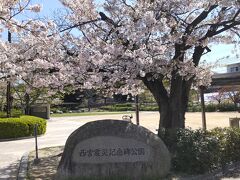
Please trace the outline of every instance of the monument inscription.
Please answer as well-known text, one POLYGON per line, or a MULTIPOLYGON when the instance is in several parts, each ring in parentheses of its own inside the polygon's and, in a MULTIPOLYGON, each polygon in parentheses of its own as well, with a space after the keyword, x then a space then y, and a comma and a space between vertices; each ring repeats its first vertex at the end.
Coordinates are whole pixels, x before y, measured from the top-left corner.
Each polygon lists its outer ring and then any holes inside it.
POLYGON ((73 162, 77 162, 79 161, 83 163, 96 163, 117 162, 133 162, 148 161, 150 158, 150 147, 143 143, 142 142, 127 138, 122 138, 111 136, 103 136, 101 137, 96 137, 84 140, 76 146, 73 152, 72 159, 73 162))
POLYGON ((65 147, 58 169, 57 176, 56 178, 60 180, 63 179, 85 177, 83 178, 100 177, 124 177, 134 179, 138 179, 142 177, 153 178, 166 176, 170 169, 170 156, 166 147, 159 137, 145 128, 131 123, 131 122, 116 120, 101 120, 88 123, 79 128, 72 133, 67 140, 65 147))

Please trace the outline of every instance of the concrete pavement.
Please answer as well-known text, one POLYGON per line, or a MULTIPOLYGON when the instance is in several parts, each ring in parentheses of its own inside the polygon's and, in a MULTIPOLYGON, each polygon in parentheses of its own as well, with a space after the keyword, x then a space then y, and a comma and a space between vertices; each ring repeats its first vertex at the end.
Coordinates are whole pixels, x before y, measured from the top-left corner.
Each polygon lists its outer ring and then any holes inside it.
MULTIPOLYGON (((46 134, 38 138, 38 147, 41 148, 53 146, 57 146, 64 145, 68 136, 76 129, 86 123, 91 121, 105 119, 121 119, 122 114, 118 114, 116 115, 107 115, 89 116, 69 117, 51 118, 47 123, 47 130, 46 134)), ((28 139, 0 142, 0 180, 15 180, 18 168, 19 161, 24 153, 34 150, 35 146, 34 138, 30 138, 28 139)), ((229 117, 240 117, 240 114, 234 112, 232 113, 207 113, 207 128, 221 127, 225 127, 229 126, 229 117)), ((156 129, 158 128, 159 118, 158 112, 140 112, 140 125, 145 127, 156 133, 156 129)), ((201 113, 186 113, 186 126, 196 129, 201 127, 201 113)), ((135 123, 135 119, 133 119, 133 123, 135 123)))
MULTIPOLYGON (((45 135, 38 137, 38 145, 39 149, 44 147, 57 146, 64 145, 68 137, 73 131, 87 122, 102 119, 121 119, 122 115, 118 115, 100 116, 91 116, 83 117, 85 116, 77 117, 50 118, 47 123, 47 131, 45 135)), ((26 139, 10 141, 0 142, 0 180, 4 180, 6 179, 11 180, 15 180, 17 174, 19 162, 23 154, 27 152, 31 151, 35 149, 35 138, 30 138, 26 139)))

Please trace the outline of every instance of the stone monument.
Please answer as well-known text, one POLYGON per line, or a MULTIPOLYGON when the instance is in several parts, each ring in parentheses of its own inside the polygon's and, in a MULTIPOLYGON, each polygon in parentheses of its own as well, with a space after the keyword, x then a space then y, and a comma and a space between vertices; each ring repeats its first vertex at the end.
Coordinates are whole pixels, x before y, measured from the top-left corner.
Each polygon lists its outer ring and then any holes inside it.
POLYGON ((30 115, 46 119, 50 119, 50 105, 48 104, 34 104, 36 105, 32 105, 30 108, 30 115))
POLYGON ((159 137, 144 127, 138 126, 129 122, 117 120, 102 120, 98 121, 90 122, 79 128, 72 133, 67 140, 63 154, 58 168, 57 179, 62 179, 82 177, 123 177, 137 179, 141 177, 163 177, 168 174, 170 167, 170 156, 168 150, 165 145, 159 137))

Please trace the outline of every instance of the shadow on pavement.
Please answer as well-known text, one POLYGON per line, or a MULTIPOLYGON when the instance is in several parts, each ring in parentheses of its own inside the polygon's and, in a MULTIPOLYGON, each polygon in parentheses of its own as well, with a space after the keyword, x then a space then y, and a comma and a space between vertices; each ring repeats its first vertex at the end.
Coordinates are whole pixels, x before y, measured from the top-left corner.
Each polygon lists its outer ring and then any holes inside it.
POLYGON ((48 180, 53 180, 55 177, 57 170, 58 165, 61 158, 61 154, 63 151, 64 146, 59 146, 55 147, 51 147, 40 149, 39 152, 40 161, 38 163, 34 163, 34 160, 35 156, 34 151, 30 152, 29 157, 29 162, 28 173, 29 179, 48 180))
POLYGON ((10 165, 2 167, 0 167, 0 180, 15 180, 17 179, 17 175, 19 166, 19 161, 17 161, 15 162, 10 164, 10 165))

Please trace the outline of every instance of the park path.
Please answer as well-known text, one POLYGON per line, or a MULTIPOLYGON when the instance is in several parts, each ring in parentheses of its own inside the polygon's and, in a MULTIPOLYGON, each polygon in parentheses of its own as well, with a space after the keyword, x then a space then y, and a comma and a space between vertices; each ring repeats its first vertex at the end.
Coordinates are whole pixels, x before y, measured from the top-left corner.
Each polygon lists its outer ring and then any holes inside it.
MULTIPOLYGON (((68 117, 64 117, 52 118, 47 121, 47 129, 46 134, 38 138, 38 147, 41 148, 52 146, 64 145, 68 136, 76 129, 86 123, 91 121, 103 119, 121 119, 122 115, 118 114, 119 115, 112 115, 90 116, 68 117)), ((29 138, 27 139, 18 140, 10 141, 0 142, 0 180, 16 180, 16 177, 20 159, 24 153, 34 150, 35 146, 35 138, 29 138)))
MULTIPOLYGON (((46 134, 38 138, 38 144, 39 148, 44 148, 44 147, 64 145, 68 136, 76 129, 86 123, 91 121, 105 119, 121 119, 122 114, 115 115, 109 115, 87 116, 69 117, 65 117, 51 118, 47 123, 47 130, 46 134)), ((17 172, 20 159, 24 153, 34 150, 35 146, 34 138, 30 138, 28 139, 0 142, 0 180, 15 180, 17 172)), ((227 127, 229 124, 228 117, 240 117, 240 113, 236 113, 207 113, 207 128, 222 127, 227 127)), ((158 128, 159 114, 156 112, 140 112, 140 125, 145 127, 156 133, 156 129, 158 128)), ((186 113, 186 126, 196 129, 201 127, 201 113, 186 113)), ((135 123, 135 119, 133 119, 133 123, 135 123)))

